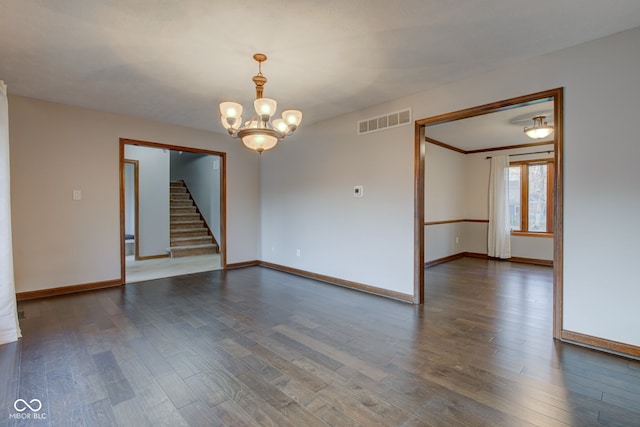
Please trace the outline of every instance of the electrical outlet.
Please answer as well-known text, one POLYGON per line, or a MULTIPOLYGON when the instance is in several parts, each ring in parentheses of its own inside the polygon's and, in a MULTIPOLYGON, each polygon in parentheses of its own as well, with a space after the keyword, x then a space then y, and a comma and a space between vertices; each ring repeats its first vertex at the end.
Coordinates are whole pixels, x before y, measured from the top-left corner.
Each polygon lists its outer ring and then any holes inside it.
POLYGON ((81 190, 73 190, 72 197, 72 198, 74 201, 78 201, 82 200, 82 194, 81 190))
POLYGON ((460 237, 456 236, 455 241, 456 244, 459 244, 459 238, 460 237))

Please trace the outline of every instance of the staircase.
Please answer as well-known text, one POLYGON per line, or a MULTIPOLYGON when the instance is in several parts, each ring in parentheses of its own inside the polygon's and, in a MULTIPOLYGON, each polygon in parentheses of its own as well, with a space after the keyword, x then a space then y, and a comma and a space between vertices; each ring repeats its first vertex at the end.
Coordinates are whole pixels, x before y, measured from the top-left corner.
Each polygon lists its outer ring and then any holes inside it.
POLYGON ((170 248, 167 249, 172 258, 218 253, 218 246, 212 234, 203 219, 188 190, 183 181, 170 182, 170 248))

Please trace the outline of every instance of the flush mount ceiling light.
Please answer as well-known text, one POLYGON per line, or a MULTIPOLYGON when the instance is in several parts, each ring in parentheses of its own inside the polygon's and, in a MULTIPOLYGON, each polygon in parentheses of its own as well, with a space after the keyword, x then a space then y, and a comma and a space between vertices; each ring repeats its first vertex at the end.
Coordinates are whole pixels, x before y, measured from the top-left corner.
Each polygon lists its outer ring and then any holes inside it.
POLYGON ((549 126, 545 120, 546 116, 541 115, 533 117, 533 127, 524 127, 524 133, 529 137, 533 139, 539 139, 544 138, 551 134, 554 130, 553 126, 549 126))
POLYGON ((231 136, 240 138, 246 147, 261 153, 274 147, 280 141, 294 132, 301 122, 302 118, 302 112, 298 110, 286 110, 282 112, 282 117, 271 121, 277 107, 277 102, 272 99, 263 97, 263 89, 268 79, 261 73, 261 63, 267 60, 267 56, 260 53, 253 54, 253 59, 258 62, 258 74, 253 77, 256 88, 256 98, 254 102, 255 115, 248 121, 242 124, 242 114, 243 108, 241 104, 234 102, 220 102, 221 123, 231 136))

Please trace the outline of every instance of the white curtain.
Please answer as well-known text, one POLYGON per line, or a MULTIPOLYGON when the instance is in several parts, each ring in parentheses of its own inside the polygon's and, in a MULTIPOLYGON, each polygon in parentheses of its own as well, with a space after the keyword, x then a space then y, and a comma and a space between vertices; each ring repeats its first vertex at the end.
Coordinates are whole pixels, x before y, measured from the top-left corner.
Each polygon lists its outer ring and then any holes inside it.
POLYGON ((0 79, 0 345, 16 341, 21 335, 17 317, 17 310, 13 266, 11 223, 10 184, 9 132, 8 113, 8 103, 6 85, 0 79))
POLYGON ((491 158, 489 190, 489 217, 488 240, 488 256, 505 259, 511 258, 510 230, 509 219, 508 194, 508 182, 509 160, 508 156, 496 156, 491 158))

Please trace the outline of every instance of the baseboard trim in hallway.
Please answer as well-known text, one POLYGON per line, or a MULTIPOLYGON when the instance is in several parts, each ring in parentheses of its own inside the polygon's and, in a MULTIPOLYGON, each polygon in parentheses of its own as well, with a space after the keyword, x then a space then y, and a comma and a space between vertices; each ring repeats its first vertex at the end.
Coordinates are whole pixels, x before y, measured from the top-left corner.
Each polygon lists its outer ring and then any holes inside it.
POLYGON ((589 348, 596 350, 603 351, 624 357, 631 357, 640 360, 640 347, 592 336, 566 330, 562 330, 562 340, 569 343, 589 348))
POLYGON ((48 297, 67 294, 85 291, 119 286, 123 284, 123 280, 120 278, 118 279, 82 284, 51 288, 33 291, 19 292, 16 293, 16 299, 19 301, 40 298, 48 297))
POLYGON ((368 293, 397 300, 404 302, 413 303, 413 296, 408 294, 376 287, 355 282, 312 272, 263 261, 258 261, 257 265, 272 269, 289 273, 304 277, 313 279, 339 286, 357 290, 368 293))
POLYGON ((521 257, 513 257, 503 260, 489 257, 487 254, 471 252, 462 252, 440 258, 424 262, 424 268, 429 268, 436 265, 456 260, 465 257, 475 258, 489 260, 493 260, 526 264, 536 265, 548 267, 553 267, 553 261, 549 260, 521 257))

